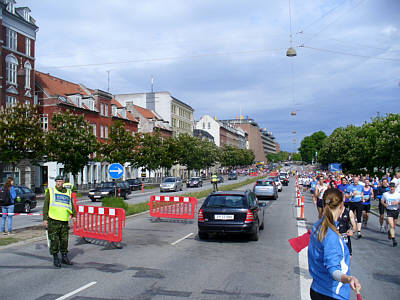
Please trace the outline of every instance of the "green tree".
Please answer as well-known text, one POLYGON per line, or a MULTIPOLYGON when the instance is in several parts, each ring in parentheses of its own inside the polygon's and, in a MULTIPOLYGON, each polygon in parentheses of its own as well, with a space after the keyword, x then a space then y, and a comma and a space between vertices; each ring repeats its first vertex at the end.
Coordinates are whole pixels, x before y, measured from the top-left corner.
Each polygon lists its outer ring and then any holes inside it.
POLYGON ((95 153, 98 147, 97 139, 93 133, 92 125, 85 121, 83 116, 74 114, 67 110, 66 112, 54 114, 50 120, 51 129, 46 137, 46 153, 50 161, 56 161, 64 165, 64 174, 72 173, 74 177, 74 181, 77 182, 77 174, 89 163, 91 154, 95 153))
POLYGON ((35 107, 23 104, 18 104, 11 108, 1 108, 0 113, 0 159, 2 162, 12 164, 14 168, 22 159, 30 159, 34 161, 38 160, 43 157, 45 143, 44 138, 44 132, 41 125, 39 112, 37 107, 35 107))
POLYGON ((306 136, 301 142, 301 146, 300 146, 299 150, 301 157, 304 162, 311 163, 315 158, 315 153, 320 151, 322 147, 324 141, 327 137, 325 133, 321 131, 319 131, 314 133, 310 136, 306 136))
POLYGON ((169 170, 177 163, 179 155, 177 151, 176 151, 178 147, 176 139, 172 137, 168 137, 166 138, 162 138, 161 152, 160 163, 160 167, 164 169, 165 173, 165 175, 168 175, 169 170))
POLYGON ((176 139, 178 157, 177 162, 181 165, 186 166, 187 170, 189 176, 191 170, 199 169, 200 165, 198 161, 201 154, 199 145, 201 140, 197 138, 187 134, 180 134, 176 139))

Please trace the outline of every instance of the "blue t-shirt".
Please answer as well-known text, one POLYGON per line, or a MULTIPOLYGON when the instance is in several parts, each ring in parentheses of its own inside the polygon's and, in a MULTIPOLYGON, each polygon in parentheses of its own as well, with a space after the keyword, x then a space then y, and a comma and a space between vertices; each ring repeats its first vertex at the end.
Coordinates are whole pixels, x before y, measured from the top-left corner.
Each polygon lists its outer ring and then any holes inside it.
POLYGON ((318 182, 317 180, 313 180, 315 181, 311 181, 311 190, 314 191, 315 191, 315 188, 318 182))
POLYGON ((352 194, 352 197, 350 198, 350 202, 360 202, 362 201, 362 197, 364 188, 362 185, 356 185, 352 184, 354 185, 349 186, 347 190, 348 195, 349 194, 352 194))
MULTIPOLYGON (((337 186, 338 189, 344 193, 342 194, 346 194, 347 193, 347 189, 349 186, 349 184, 341 184, 337 186)), ((345 198, 345 202, 347 202, 350 200, 347 198, 345 198)))
POLYGON ((369 205, 370 203, 370 202, 372 195, 372 189, 373 191, 372 187, 369 187, 369 189, 367 192, 365 189, 363 190, 364 194, 364 201, 366 201, 362 203, 365 205, 369 205))

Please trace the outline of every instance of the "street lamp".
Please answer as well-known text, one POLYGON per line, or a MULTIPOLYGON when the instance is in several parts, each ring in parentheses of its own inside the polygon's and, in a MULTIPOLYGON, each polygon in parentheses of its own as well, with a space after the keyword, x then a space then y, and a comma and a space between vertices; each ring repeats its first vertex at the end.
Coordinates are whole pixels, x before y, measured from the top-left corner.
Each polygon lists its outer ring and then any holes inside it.
POLYGON ((291 57, 293 57, 297 55, 297 54, 294 48, 292 47, 288 48, 288 49, 286 53, 286 56, 291 57))

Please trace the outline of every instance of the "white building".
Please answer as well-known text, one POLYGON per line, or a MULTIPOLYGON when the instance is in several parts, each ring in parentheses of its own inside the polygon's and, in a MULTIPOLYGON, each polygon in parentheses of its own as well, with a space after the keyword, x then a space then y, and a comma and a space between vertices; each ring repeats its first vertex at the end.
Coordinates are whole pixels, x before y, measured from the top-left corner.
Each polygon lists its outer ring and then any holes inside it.
POLYGON ((220 147, 220 130, 221 124, 212 117, 209 115, 204 115, 196 124, 196 129, 204 130, 210 134, 214 137, 214 142, 216 146, 220 147))

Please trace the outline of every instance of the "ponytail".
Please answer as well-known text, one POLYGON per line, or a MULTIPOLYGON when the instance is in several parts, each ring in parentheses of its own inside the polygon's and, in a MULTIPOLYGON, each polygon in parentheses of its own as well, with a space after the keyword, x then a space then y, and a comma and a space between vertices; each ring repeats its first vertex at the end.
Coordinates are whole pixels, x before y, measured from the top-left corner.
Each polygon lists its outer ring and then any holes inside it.
POLYGON ((335 188, 331 188, 326 190, 323 196, 323 203, 325 204, 324 211, 324 216, 322 221, 319 227, 318 240, 322 242, 324 238, 325 238, 327 234, 328 228, 331 228, 336 234, 340 235, 335 225, 335 221, 334 220, 332 211, 336 209, 343 201, 343 193, 339 189, 335 188))

